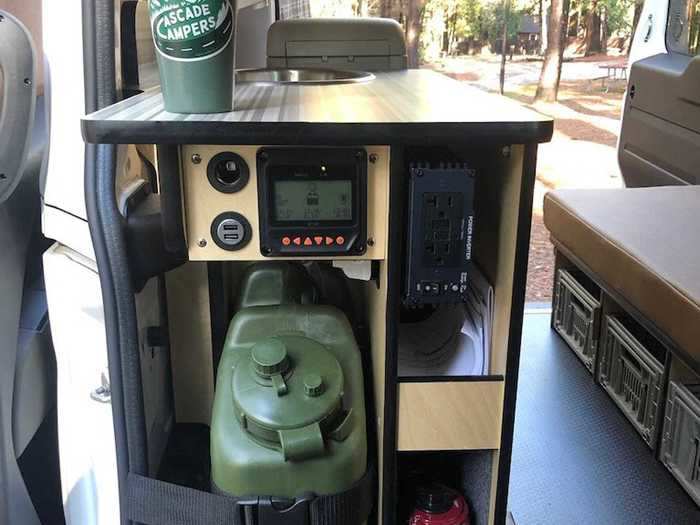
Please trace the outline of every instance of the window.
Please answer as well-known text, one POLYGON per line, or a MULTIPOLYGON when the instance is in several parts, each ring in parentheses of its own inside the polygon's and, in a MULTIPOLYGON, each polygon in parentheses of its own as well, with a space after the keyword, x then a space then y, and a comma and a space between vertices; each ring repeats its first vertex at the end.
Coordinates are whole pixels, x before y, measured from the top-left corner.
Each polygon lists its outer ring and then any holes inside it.
POLYGON ((369 5, 368 1, 348 0, 278 0, 281 20, 287 19, 319 17, 332 17, 379 16, 379 6, 369 5))
POLYGON ((280 19, 285 20, 289 19, 306 18, 311 17, 311 7, 310 0, 279 0, 279 7, 280 19))
POLYGON ((669 18, 667 32, 667 44, 670 51, 672 51, 693 56, 700 54, 700 0, 672 0, 670 7, 669 18))

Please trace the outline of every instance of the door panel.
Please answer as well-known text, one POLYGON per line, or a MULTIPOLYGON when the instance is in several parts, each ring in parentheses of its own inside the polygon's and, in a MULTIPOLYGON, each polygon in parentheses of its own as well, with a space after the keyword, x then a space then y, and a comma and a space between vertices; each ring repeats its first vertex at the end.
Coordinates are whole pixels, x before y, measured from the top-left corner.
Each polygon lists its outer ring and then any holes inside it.
MULTIPOLYGON (((30 142, 36 100, 35 73, 35 60, 32 41, 25 27, 9 13, 0 10, 0 74, 2 96, 0 110, 0 244, 3 248, 0 252, 0 523, 39 523, 39 519, 20 465, 20 460, 37 429, 37 424, 16 428, 19 416, 14 410, 27 408, 27 404, 14 402, 17 397, 17 365, 21 368, 30 345, 22 330, 22 307, 25 297, 25 284, 33 237, 36 230, 39 200, 38 186, 39 172, 27 168, 25 161, 30 142)), ((22 418, 22 423, 30 423, 29 418, 22 418)))
POLYGON ((694 56, 700 49, 700 0, 672 0, 666 32, 667 51, 638 61, 632 65, 625 106, 619 148, 619 163, 627 186, 635 187, 700 183, 700 75, 700 56, 694 56))
POLYGON ((106 341, 101 290, 95 263, 60 244, 56 244, 44 254, 44 268, 50 318, 58 372, 58 426, 61 478, 66 521, 68 525, 107 525, 120 523, 115 441, 109 393, 97 392, 108 375, 106 341))

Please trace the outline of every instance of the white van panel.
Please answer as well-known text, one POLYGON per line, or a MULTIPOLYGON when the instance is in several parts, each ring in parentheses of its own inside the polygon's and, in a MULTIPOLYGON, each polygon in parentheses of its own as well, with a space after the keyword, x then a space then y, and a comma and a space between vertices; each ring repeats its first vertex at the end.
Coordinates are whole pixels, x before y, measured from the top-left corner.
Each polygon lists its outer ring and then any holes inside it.
POLYGON ((668 0, 646 0, 642 11, 636 31, 634 36, 629 58, 630 65, 639 60, 662 53, 667 53, 666 42, 666 30, 669 6, 668 0))
POLYGON ((86 214, 83 186, 85 146, 81 135, 81 119, 85 112, 83 53, 82 24, 82 0, 43 0, 43 37, 47 68, 46 97, 50 115, 50 146, 44 198, 46 203, 85 220, 86 214))
POLYGON ((50 320, 57 365, 57 396, 60 467, 65 517, 68 525, 117 525, 119 521, 119 500, 116 453, 111 404, 97 401, 91 398, 91 393, 101 386, 102 374, 108 375, 106 338, 101 290, 95 262, 56 242, 44 255, 44 270, 50 320))

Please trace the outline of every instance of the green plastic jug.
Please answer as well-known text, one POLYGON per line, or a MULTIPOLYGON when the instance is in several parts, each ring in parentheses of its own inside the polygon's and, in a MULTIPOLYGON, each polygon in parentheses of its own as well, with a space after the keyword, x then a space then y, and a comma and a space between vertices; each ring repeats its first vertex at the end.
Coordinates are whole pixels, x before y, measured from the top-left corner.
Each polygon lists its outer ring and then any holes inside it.
POLYGON ((237 310, 253 306, 281 305, 286 304, 312 304, 317 302, 318 293, 314 284, 304 267, 300 264, 283 261, 274 261, 254 264, 247 269, 242 279, 242 285, 237 310))
POLYGON ((359 350, 349 323, 341 311, 329 306, 292 304, 275 306, 255 306, 241 309, 231 322, 218 372, 211 428, 212 479, 215 490, 237 496, 266 496, 294 498, 310 492, 320 495, 335 494, 349 489, 364 475, 367 465, 367 446, 363 375, 359 350))

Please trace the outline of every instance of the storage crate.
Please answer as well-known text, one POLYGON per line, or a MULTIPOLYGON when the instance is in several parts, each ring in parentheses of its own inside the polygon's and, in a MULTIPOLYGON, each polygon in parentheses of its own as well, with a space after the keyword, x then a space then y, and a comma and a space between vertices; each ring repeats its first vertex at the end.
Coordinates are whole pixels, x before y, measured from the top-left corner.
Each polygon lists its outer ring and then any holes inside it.
POLYGON ((599 352, 598 380, 652 449, 656 446, 657 422, 660 416, 660 408, 664 371, 665 350, 661 345, 630 322, 626 326, 621 319, 611 316, 605 316, 599 352))
POLYGON ((669 387, 666 406, 660 458, 668 469, 687 491, 696 504, 700 506, 700 385, 684 385, 671 381, 669 387))
POLYGON ((553 315, 553 327, 562 337, 590 371, 593 372, 597 353, 601 304, 569 271, 561 269, 557 271, 553 315))

